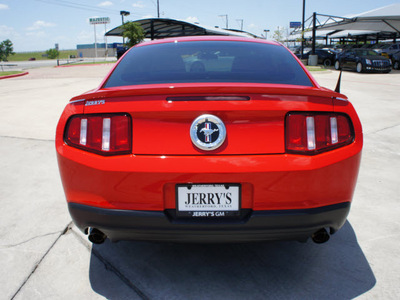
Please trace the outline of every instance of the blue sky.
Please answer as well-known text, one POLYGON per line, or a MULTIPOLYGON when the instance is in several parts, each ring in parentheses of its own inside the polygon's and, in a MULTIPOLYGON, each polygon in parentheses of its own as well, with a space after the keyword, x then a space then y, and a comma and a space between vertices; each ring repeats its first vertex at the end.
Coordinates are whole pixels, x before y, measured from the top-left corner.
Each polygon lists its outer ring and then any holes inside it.
MULTIPOLYGON (((0 41, 10 39, 13 43, 15 52, 42 50, 54 48, 54 44, 58 43, 61 49, 76 49, 76 44, 94 43, 94 26, 89 24, 89 18, 96 17, 109 17, 111 21, 107 26, 107 31, 121 24, 120 9, 132 12, 125 20, 134 20, 157 16, 157 0, 0 0, 0 41)), ((228 15, 229 27, 239 29, 241 20, 243 20, 244 30, 248 31, 260 36, 265 28, 270 30, 268 38, 272 37, 273 31, 280 27, 288 28, 291 21, 301 21, 303 0, 276 0, 272 1, 250 0, 243 1, 227 0, 159 0, 161 17, 177 19, 194 22, 198 22, 203 25, 225 27, 226 18, 219 15, 228 15)), ((343 0, 306 0, 306 19, 311 16, 313 12, 341 16, 356 14, 399 2, 392 0, 365 0, 361 1, 343 0)), ((97 42, 104 42, 105 25, 96 25, 97 42)), ((109 38, 107 42, 121 42, 122 38, 109 38)))

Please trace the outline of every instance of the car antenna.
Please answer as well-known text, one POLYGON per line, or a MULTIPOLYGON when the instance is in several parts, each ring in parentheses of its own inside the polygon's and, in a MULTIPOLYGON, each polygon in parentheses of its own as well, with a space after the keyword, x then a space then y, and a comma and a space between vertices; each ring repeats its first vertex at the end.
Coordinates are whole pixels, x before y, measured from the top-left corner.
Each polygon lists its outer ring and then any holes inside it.
POLYGON ((335 92, 340 93, 341 78, 342 74, 342 70, 340 70, 340 73, 337 83, 335 90, 335 92))

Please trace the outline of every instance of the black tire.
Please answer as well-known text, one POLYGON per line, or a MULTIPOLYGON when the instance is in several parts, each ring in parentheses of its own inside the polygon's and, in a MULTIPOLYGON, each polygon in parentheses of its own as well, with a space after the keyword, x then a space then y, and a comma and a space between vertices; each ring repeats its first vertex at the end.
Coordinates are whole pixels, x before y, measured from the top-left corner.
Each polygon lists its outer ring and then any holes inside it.
POLYGON ((362 73, 363 71, 363 66, 361 62, 358 62, 356 66, 356 69, 357 73, 362 73))
POLYGON ((332 65, 332 63, 331 59, 327 58, 323 61, 323 63, 324 67, 328 67, 332 65))
POLYGON ((336 70, 340 70, 341 69, 339 60, 336 60, 334 66, 336 70))

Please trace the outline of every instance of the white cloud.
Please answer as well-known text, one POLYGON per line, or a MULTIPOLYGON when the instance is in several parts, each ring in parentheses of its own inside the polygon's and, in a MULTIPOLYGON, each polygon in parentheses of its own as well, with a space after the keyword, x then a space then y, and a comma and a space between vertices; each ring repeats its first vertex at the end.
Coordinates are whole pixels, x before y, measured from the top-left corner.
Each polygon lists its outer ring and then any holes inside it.
POLYGON ((5 10, 9 9, 9 6, 5 4, 1 4, 0 2, 0 10, 5 10))
POLYGON ((78 42, 83 43, 81 42, 90 43, 87 41, 94 40, 94 36, 93 32, 88 32, 90 31, 83 30, 76 37, 78 42))
MULTIPOLYGON (((94 43, 95 39, 94 38, 94 31, 82 30, 76 37, 76 42, 80 44, 89 44, 94 43)), ((104 41, 104 30, 96 30, 96 39, 97 43, 103 43, 104 41)))
POLYGON ((56 24, 39 20, 35 22, 34 23, 34 24, 26 29, 29 31, 33 31, 38 30, 44 28, 52 27, 56 26, 56 24))
POLYGON ((153 18, 155 18, 155 16, 150 14, 148 15, 146 15, 142 16, 142 19, 153 18))
POLYGON ((138 1, 138 2, 132 4, 133 7, 136 8, 144 8, 145 6, 143 2, 142 1, 138 1))
POLYGON ((259 26, 253 23, 252 23, 250 24, 247 26, 246 25, 244 29, 245 31, 247 30, 252 32, 256 32, 264 30, 259 26))
POLYGON ((98 6, 101 7, 108 7, 113 5, 114 4, 110 1, 106 1, 99 3, 98 6))
POLYGON ((29 31, 31 32, 27 32, 26 35, 26 36, 36 38, 42 38, 46 37, 46 35, 44 31, 29 31))
POLYGON ((195 23, 199 23, 199 21, 197 17, 194 17, 190 16, 185 19, 186 22, 195 23))
POLYGON ((15 37, 14 36, 18 35, 14 28, 6 26, 7 25, 0 25, 0 38, 10 38, 11 36, 15 37))

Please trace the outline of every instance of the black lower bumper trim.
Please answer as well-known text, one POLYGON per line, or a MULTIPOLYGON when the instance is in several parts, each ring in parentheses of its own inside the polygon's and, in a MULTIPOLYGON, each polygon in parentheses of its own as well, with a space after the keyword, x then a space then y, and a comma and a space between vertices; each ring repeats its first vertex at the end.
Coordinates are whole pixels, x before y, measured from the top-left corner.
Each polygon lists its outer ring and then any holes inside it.
POLYGON ((99 208, 75 203, 68 203, 69 210, 72 218, 79 229, 83 231, 90 227, 95 228, 105 233, 112 241, 125 240, 165 241, 182 242, 242 242, 276 240, 305 240, 318 230, 322 228, 330 228, 332 234, 341 228, 345 222, 350 209, 350 203, 346 202, 333 205, 310 209, 263 211, 245 211, 240 218, 222 219, 182 219, 176 218, 174 210, 158 211, 143 211, 121 210, 99 208))

